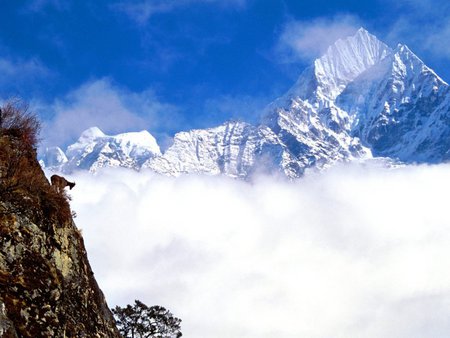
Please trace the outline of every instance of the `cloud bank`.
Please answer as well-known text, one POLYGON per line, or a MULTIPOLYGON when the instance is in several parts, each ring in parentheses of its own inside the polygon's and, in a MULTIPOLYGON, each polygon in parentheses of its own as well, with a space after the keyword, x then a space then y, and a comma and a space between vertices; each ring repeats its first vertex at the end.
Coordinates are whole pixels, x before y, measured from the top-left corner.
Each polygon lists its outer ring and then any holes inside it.
POLYGON ((82 229, 93 269, 110 305, 131 303, 137 298, 150 305, 158 304, 166 307, 182 320, 183 335, 192 337, 446 337, 450 331, 450 225, 447 193, 450 189, 450 165, 428 167, 408 167, 392 170, 346 166, 335 168, 321 175, 310 174, 297 182, 287 182, 263 176, 251 184, 224 178, 191 176, 174 179, 157 176, 147 172, 137 173, 121 170, 105 170, 97 176, 81 173, 69 178, 78 182, 73 194, 72 208, 78 213, 77 223, 82 229))

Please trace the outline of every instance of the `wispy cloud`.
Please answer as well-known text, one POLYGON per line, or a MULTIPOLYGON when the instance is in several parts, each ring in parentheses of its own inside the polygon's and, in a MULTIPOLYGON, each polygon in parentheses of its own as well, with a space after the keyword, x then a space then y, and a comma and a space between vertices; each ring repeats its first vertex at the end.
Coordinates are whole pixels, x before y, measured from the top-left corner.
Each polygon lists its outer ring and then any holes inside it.
POLYGON ((302 61, 310 61, 324 53, 328 47, 340 38, 353 35, 357 29, 361 26, 360 21, 357 17, 350 15, 340 15, 330 18, 326 17, 303 21, 291 20, 285 23, 274 50, 277 56, 277 61, 288 63, 302 61))
POLYGON ((171 126, 178 125, 180 118, 175 106, 160 101, 152 90, 135 93, 116 85, 110 79, 104 78, 85 83, 62 98, 45 107, 53 112, 54 116, 44 127, 43 135, 45 145, 63 145, 75 140, 82 131, 95 125, 107 133, 113 133, 145 129, 150 130, 167 129, 171 126))
POLYGON ((172 12, 172 11, 183 8, 190 5, 199 4, 206 4, 217 5, 226 8, 236 8, 240 9, 244 8, 249 0, 144 0, 137 2, 129 2, 123 1, 113 4, 111 8, 120 12, 123 12, 140 25, 147 23, 148 21, 153 15, 172 12))
POLYGON ((405 43, 405 40, 414 45, 415 49, 417 49, 421 52, 428 52, 434 57, 450 59, 450 45, 446 42, 450 40, 450 23, 448 19, 448 13, 450 13, 450 3, 445 0, 438 0, 434 1, 428 0, 403 0, 393 3, 386 0, 381 0, 381 2, 390 6, 394 6, 396 12, 401 13, 390 28, 388 33, 387 38, 394 43, 405 43))
POLYGON ((24 91, 29 90, 31 86, 36 84, 36 83, 53 76, 53 73, 41 62, 36 58, 24 59, 5 56, 0 58, 0 87, 3 93, 13 93, 18 95, 22 95, 24 91))
POLYGON ((131 303, 136 297, 148 304, 159 304, 167 307, 182 320, 183 333, 190 337, 388 337, 403 338, 446 337, 450 329, 450 272, 448 268, 450 253, 450 234, 448 223, 446 192, 450 190, 450 166, 443 165, 430 167, 407 167, 395 170, 363 168, 350 166, 338 167, 319 176, 310 175, 295 183, 263 177, 251 184, 225 178, 192 176, 173 179, 122 170, 106 170, 95 177, 82 172, 70 178, 76 180, 72 205, 78 216, 76 223, 82 228, 93 269, 110 305, 131 303))

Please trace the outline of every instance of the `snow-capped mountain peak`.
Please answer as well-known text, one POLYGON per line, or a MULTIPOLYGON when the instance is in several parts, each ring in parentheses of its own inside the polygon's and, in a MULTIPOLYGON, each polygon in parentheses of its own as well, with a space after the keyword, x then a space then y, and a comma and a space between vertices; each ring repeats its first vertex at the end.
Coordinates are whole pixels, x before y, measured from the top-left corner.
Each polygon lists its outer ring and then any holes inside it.
POLYGON ((413 52, 410 49, 407 45, 402 44, 398 44, 396 48, 393 52, 394 57, 397 64, 401 63, 412 70, 414 67, 419 68, 422 74, 429 74, 436 78, 436 81, 440 84, 448 84, 440 77, 430 68, 413 52))
POLYGON ((448 149, 450 130, 449 126, 450 116, 449 87, 445 82, 405 45, 399 44, 391 54, 350 83, 336 101, 337 106, 348 113, 353 121, 351 134, 360 138, 363 144, 371 148, 375 156, 386 156, 406 162, 438 162, 449 158, 448 149))
POLYGON ((153 158, 143 164, 143 168, 149 168, 157 172, 173 176, 188 173, 219 174, 224 174, 231 177, 248 178, 252 172, 264 170, 270 172, 276 171, 283 172, 288 176, 294 176, 298 174, 295 168, 295 161, 286 147, 269 128, 261 126, 257 127, 244 122, 236 121, 229 121, 217 127, 206 129, 191 130, 187 132, 180 132, 175 135, 173 145, 167 150, 163 156, 153 158), (264 162, 264 169, 259 166, 264 162))
POLYGON ((361 27, 355 35, 337 40, 334 44, 329 47, 324 55, 314 61, 313 65, 304 71, 300 76, 297 82, 287 94, 290 97, 298 97, 313 103, 318 103, 324 105, 324 101, 334 100, 345 88, 347 84, 351 82, 363 72, 377 63, 393 51, 385 44, 361 27))
POLYGON ((145 149, 157 155, 161 154, 160 148, 155 139, 148 131, 144 130, 139 132, 131 132, 127 133, 119 134, 114 137, 119 143, 123 144, 124 148, 125 148, 131 151, 131 149, 145 149))
MULTIPOLYGON (((450 160, 450 90, 448 85, 405 45, 399 45, 393 50, 361 27, 354 35, 340 39, 328 48, 326 52, 301 74, 295 85, 284 95, 266 108, 261 125, 252 125, 242 122, 227 122, 215 127, 177 133, 171 146, 162 154, 153 136, 146 131, 108 136, 95 126, 84 131, 76 143, 68 147, 66 154, 69 160, 61 165, 64 170, 85 169, 93 171, 106 166, 118 166, 139 169, 146 168, 162 174, 176 176, 185 173, 219 174, 246 179, 255 172, 279 171, 291 178, 299 177, 308 168, 325 168, 339 161, 365 160, 374 157, 387 158, 391 161, 436 163, 450 160)), ((65 162, 59 151, 53 150, 54 158, 65 162)))
POLYGON ((83 132, 76 143, 72 144, 67 148, 66 153, 68 160, 63 167, 63 171, 71 171, 78 168, 94 171, 101 167, 110 166, 118 166, 139 169, 144 162, 156 156, 160 156, 161 152, 156 140, 148 131, 132 132, 124 133, 116 135, 107 135, 101 131, 98 127, 91 127, 83 132))
POLYGON ((82 132, 79 138, 77 143, 79 143, 83 144, 89 142, 90 142, 95 139, 101 137, 105 137, 106 135, 97 127, 91 127, 82 132))

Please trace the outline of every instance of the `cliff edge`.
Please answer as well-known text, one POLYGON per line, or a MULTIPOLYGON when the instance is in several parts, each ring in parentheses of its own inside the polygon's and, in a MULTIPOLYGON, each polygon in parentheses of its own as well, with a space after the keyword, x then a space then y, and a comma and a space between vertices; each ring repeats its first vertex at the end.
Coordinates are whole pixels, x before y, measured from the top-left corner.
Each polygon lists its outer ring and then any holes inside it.
POLYGON ((82 236, 74 223, 67 196, 57 193, 50 185, 36 159, 36 153, 32 143, 27 142, 26 135, 19 130, 0 128, 0 337, 120 337, 111 313, 93 275, 87 256, 82 236))

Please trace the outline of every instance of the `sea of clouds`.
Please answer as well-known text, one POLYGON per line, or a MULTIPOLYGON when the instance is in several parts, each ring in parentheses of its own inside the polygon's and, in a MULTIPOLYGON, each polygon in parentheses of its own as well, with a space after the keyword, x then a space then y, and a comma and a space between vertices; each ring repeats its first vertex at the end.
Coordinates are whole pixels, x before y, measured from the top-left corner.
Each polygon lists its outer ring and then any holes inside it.
POLYGON ((449 210, 450 165, 412 166, 390 169, 344 164, 321 174, 311 173, 295 182, 264 176, 245 182, 222 177, 190 176, 175 178, 162 177, 151 173, 114 169, 105 170, 94 176, 85 172, 72 175, 77 185, 72 191, 72 207, 77 213, 76 224, 82 229, 93 270, 110 306, 132 303, 138 299, 149 305, 162 305, 182 320, 183 337, 237 337, 397 337, 447 337, 450 330, 450 218, 449 210))

